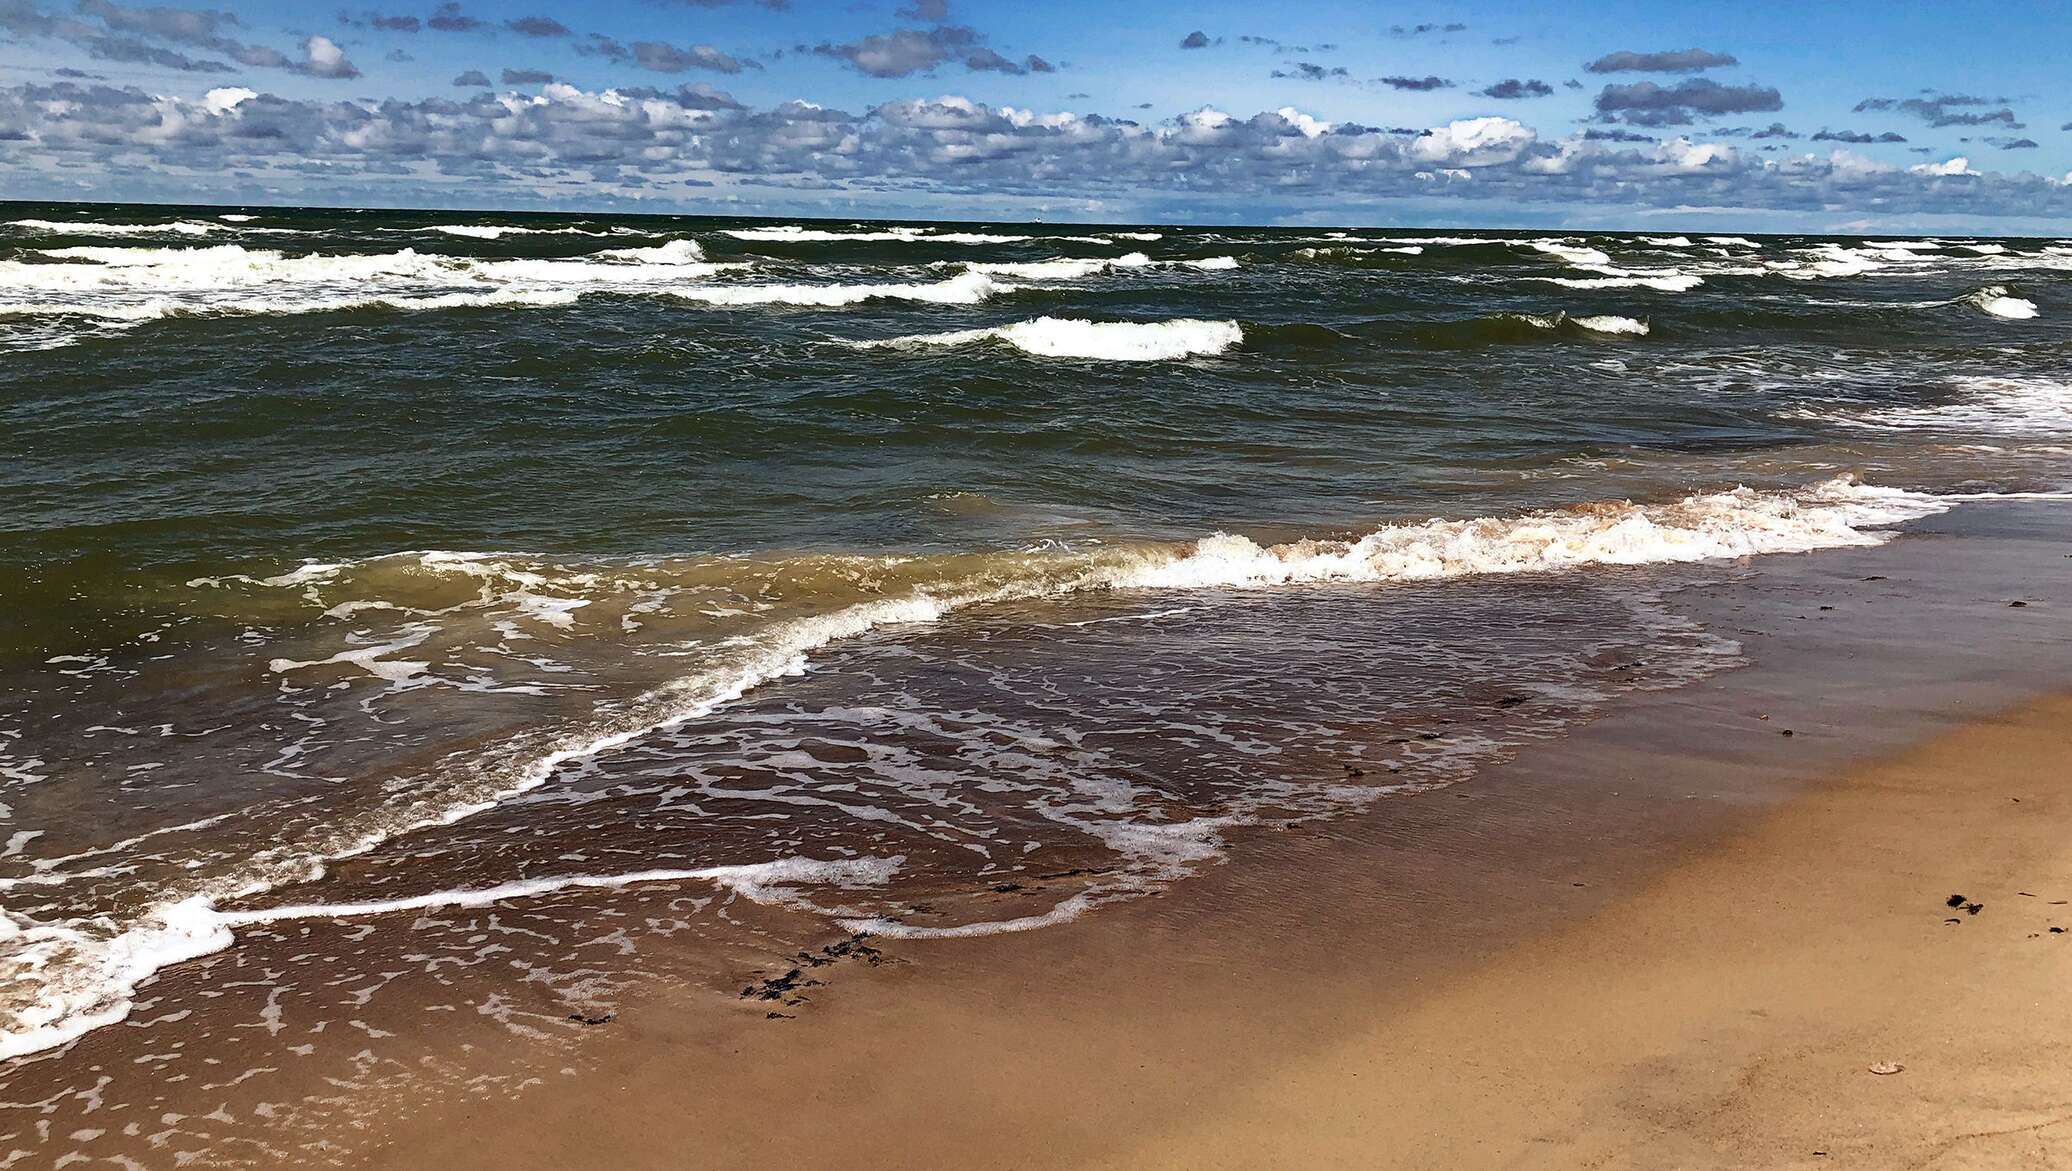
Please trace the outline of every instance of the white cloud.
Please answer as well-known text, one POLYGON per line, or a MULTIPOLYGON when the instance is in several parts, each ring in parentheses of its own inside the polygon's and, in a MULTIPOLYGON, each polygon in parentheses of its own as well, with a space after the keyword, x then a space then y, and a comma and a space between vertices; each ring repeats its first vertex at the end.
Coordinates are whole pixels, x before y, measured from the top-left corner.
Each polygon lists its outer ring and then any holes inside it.
POLYGON ((1493 165, 1511 162, 1538 138, 1536 132, 1514 120, 1499 115, 1455 121, 1431 130, 1413 142, 1411 150, 1413 158, 1428 162, 1444 162, 1456 167, 1493 165))
POLYGON ((1918 164, 1909 168, 1912 173, 1930 176, 1977 176, 1979 172, 1970 168, 1968 160, 1965 156, 1957 156, 1941 163, 1928 163, 1918 164))
POLYGON ((305 71, 315 76, 330 78, 350 78, 359 76, 359 70, 348 60, 340 46, 326 37, 317 34, 306 39, 303 44, 305 71))
POLYGON ((714 187, 735 195, 753 186, 766 205, 805 206, 837 198, 916 206, 1055 201, 1060 193, 1149 210, 1160 206, 1249 218, 1297 207, 1318 215, 1407 196, 1601 209, 1724 206, 1810 212, 1876 205, 1882 214, 2072 215, 2072 188, 2035 174, 1974 174, 1962 158, 1910 172, 1854 154, 1757 155, 1689 137, 1648 144, 1572 135, 1551 142, 1509 117, 1463 119, 1420 132, 1329 122, 1291 108, 1238 116, 1209 106, 1156 125, 1093 114, 992 106, 958 95, 886 102, 856 113, 795 101, 754 109, 707 85, 590 90, 557 82, 534 94, 481 92, 416 100, 290 99, 229 85, 182 98, 101 83, 0 85, 0 171, 24 194, 114 193, 126 198, 183 198, 263 187, 286 194, 428 203, 456 190, 517 205, 542 198, 690 205, 714 187))
POLYGON ((203 97, 202 104, 211 114, 222 115, 234 109, 241 103, 257 97, 257 91, 244 87, 219 87, 208 91, 203 97))

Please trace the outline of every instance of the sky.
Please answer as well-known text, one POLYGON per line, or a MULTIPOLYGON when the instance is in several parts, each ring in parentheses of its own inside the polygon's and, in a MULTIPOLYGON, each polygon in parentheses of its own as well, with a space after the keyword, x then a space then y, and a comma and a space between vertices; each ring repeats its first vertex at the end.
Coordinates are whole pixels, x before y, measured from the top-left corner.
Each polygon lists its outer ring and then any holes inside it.
POLYGON ((128 5, 115 0, 0 0, 0 197, 195 203, 681 212, 746 215, 1203 223, 1626 228, 1674 230, 2063 233, 2072 221, 2072 86, 2063 81, 2072 16, 2058 3, 1519 2, 1424 4, 922 0, 369 1, 128 5))

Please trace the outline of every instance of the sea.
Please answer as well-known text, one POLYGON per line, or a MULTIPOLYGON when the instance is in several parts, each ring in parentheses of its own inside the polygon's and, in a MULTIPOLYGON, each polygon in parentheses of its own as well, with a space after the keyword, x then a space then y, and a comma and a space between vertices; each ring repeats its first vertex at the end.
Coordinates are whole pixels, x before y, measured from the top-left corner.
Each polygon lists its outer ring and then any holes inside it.
MULTIPOLYGON (((605 1019, 690 937, 756 955, 765 910, 807 915, 846 947, 1046 929, 1244 862, 1245 832, 1353 817, 1402 796, 1456 784, 1638 691, 1682 687, 1743 663, 1740 644, 1677 613, 1672 593, 1773 557, 1882 543, 1912 521, 1992 495, 2061 493, 2072 473, 2072 240, 889 222, 13 203, 0 207, 0 1077, 31 1069, 178 1149, 198 1123, 161 1120, 144 1089, 115 1109, 99 1052, 126 1028, 149 1034, 131 1080, 298 1077, 265 1118, 409 1070, 436 1010, 522 1036, 605 1019), (226 1036, 250 1059, 223 1074, 226 1036)), ((217 1121, 208 1165, 320 1162, 324 1151, 217 1121)), ((30 1113, 2 1138, 45 1154, 65 1145, 30 1113)), ((715 971, 711 997, 787 1006, 715 971)))

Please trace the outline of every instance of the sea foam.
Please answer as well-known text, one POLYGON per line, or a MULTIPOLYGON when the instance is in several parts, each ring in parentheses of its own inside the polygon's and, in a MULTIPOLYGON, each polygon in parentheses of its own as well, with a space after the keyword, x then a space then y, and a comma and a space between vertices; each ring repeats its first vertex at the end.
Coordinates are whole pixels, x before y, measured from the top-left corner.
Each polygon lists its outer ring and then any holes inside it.
MULTIPOLYGON (((461 821, 550 782, 562 766, 608 752, 714 711, 760 685, 805 669, 808 652, 891 624, 926 623, 975 603, 1118 590, 1266 589, 1315 583, 1416 581, 1487 574, 1543 573, 1597 566, 1681 562, 1881 543, 1892 525, 1947 508, 1936 498, 1837 479, 1782 493, 1736 488, 1662 504, 1607 503, 1500 518, 1446 519, 1383 526, 1355 540, 1308 540, 1267 546, 1237 534, 1215 533, 1188 545, 1106 550, 1097 554, 1015 555, 1010 565, 946 579, 935 585, 777 624, 737 647, 734 656, 616 708, 608 719, 458 790, 415 796, 368 824, 325 827, 323 837, 253 858, 245 869, 176 890, 119 924, 102 919, 47 923, 0 911, 0 986, 8 1008, 0 1032, 0 1058, 46 1050, 129 1015, 137 986, 164 967, 230 946, 237 926, 296 918, 337 918, 443 906, 478 906, 565 889, 698 880, 727 884, 747 897, 777 898, 801 882, 880 883, 897 858, 826 862, 783 858, 743 866, 554 877, 372 902, 243 909, 228 906, 285 885, 321 879, 328 863, 366 853, 400 834, 461 821)), ((1159 830, 1172 840, 1131 840, 1147 827, 1120 827, 1116 849, 1176 865, 1214 847, 1217 822, 1205 819, 1159 830)), ((1084 910, 1068 901, 1049 913, 1003 923, 949 929, 962 935, 1043 926, 1084 910)), ((297 591, 344 570, 345 563, 310 563, 267 579, 297 591)), ((484 572, 484 555, 426 553, 417 558, 428 571, 484 572)))
POLYGON ((717 306, 749 306, 778 305, 808 307, 844 307, 874 300, 897 300, 943 304, 973 305, 1014 290, 1012 285, 1001 284, 982 272, 968 272, 937 282, 815 285, 797 284, 762 284, 665 288, 664 292, 671 296, 717 306))
POLYGON ((935 334, 916 335, 852 343, 860 348, 949 347, 997 340, 1033 356, 1117 361, 1156 361, 1223 353, 1244 339, 1238 322, 1183 319, 1149 323, 1104 322, 1044 317, 1009 325, 935 334))

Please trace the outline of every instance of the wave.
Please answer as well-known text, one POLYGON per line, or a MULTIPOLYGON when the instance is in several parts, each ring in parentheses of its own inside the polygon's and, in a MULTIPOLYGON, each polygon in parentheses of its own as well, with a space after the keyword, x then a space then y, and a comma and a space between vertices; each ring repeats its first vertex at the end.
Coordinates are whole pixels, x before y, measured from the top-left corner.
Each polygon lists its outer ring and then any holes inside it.
POLYGON ((1962 302, 1970 305, 1989 315, 2009 319, 2033 319, 2039 314, 2035 302, 2012 296, 2007 287, 1995 285, 1982 288, 1963 298, 1962 302))
POLYGON ((372 309, 416 311, 506 307, 552 307, 572 304, 580 298, 576 291, 506 289, 477 293, 462 292, 413 296, 397 294, 342 294, 301 299, 258 297, 222 300, 202 304, 166 297, 151 298, 123 304, 84 305, 70 302, 0 303, 0 316, 79 316, 109 321, 134 323, 176 317, 287 315, 372 309))
MULTIPOLYGON (((934 242, 972 245, 1025 242, 1040 238, 1032 235, 961 232, 942 232, 927 228, 900 227, 850 231, 835 231, 786 225, 767 228, 724 229, 723 234, 746 241, 790 243, 811 242, 854 242, 877 241, 934 242)), ((1107 243, 1105 239, 1089 237, 1072 238, 1107 243)))
POLYGON ((1883 431, 1969 431, 2002 434, 2050 436, 2072 435, 2072 383, 2050 379, 1973 376, 1954 379, 1952 384, 1959 396, 1953 401, 1937 405, 1889 407, 1846 413, 1809 409, 1792 412, 1795 417, 1812 418, 1853 428, 1883 431))
MULTIPOLYGON (((321 879, 332 862, 365 854, 398 836, 467 819, 550 783, 559 770, 709 714, 750 690, 805 669, 811 652, 889 625, 934 622, 960 608, 995 601, 1045 599, 1090 592, 1220 589, 1248 591, 1321 583, 1386 583, 1705 560, 1882 543, 1895 525, 1948 507, 1935 498, 1836 479, 1787 492, 1735 488, 1655 505, 1615 501, 1513 516, 1385 525, 1355 539, 1317 539, 1270 545, 1221 531, 1187 544, 1107 546, 1092 552, 1021 553, 906 559, 888 583, 882 558, 868 577, 874 596, 770 624, 722 644, 698 670, 598 712, 594 723, 571 731, 526 733, 491 749, 463 772, 439 774, 360 818, 323 823, 306 838, 250 856, 231 872, 162 889, 158 901, 120 922, 102 918, 47 923, 0 911, 0 1057, 44 1051, 129 1015, 138 985, 168 965, 230 946, 237 927, 286 919, 358 916, 440 906, 476 906, 562 889, 692 880, 721 882, 753 898, 787 898, 791 885, 881 883, 898 859, 813 860, 786 858, 738 867, 557 877, 380 902, 247 908, 233 906, 278 889, 321 879)), ((243 580, 253 588, 292 591, 322 605, 315 592, 356 573, 388 567, 404 582, 442 574, 497 575, 536 588, 543 576, 484 554, 416 553, 352 562, 312 563, 271 577, 243 580)), ((1216 826, 1207 821, 1163 828, 1173 840, 1157 844, 1160 859, 1186 859, 1208 848, 1216 826)), ((1042 926, 1084 908, 1067 902, 1049 914, 961 932, 1042 926)), ((595 574, 569 573, 568 581, 598 581, 595 574)))
POLYGON ((1117 268, 1144 268, 1155 264, 1149 256, 1139 251, 1112 258, 1066 258, 1029 262, 936 262, 942 264, 960 264, 968 271, 1033 280, 1065 280, 1080 279, 1117 268))
POLYGON ((1575 289, 1647 288, 1665 292, 1685 292, 1703 285, 1705 280, 1696 274, 1677 272, 1660 275, 1633 274, 1588 278, 1539 277, 1525 278, 1575 289))
POLYGON ((1543 342, 1551 336, 1584 337, 1640 337, 1650 334, 1650 324, 1643 320, 1619 315, 1572 315, 1564 310, 1548 313, 1509 312, 1447 321, 1415 328, 1412 335, 1421 345, 1439 348, 1469 348, 1493 344, 1527 344, 1543 342))
POLYGON ((68 317, 132 324, 172 316, 295 314, 376 307, 403 310, 568 304, 581 292, 600 289, 646 292, 656 286, 707 278, 748 264, 707 262, 693 241, 677 240, 651 247, 625 248, 558 260, 504 260, 443 256, 410 250, 376 254, 289 254, 231 244, 186 248, 87 246, 39 250, 46 262, 0 261, 0 316, 68 317))
POLYGON ((1422 255, 1426 249, 1423 245, 1379 246, 1332 245, 1328 246, 1307 246, 1293 250, 1285 254, 1288 259, 1358 266, 1368 257, 1389 254, 1415 256, 1422 255))
POLYGON ((22 219, 8 222, 10 226, 54 234, 89 235, 175 234, 193 236, 205 235, 214 232, 235 230, 222 225, 190 221, 177 221, 165 224, 99 223, 80 221, 53 221, 38 219, 22 219))
POLYGON ((1243 333, 1237 322, 1182 319, 1150 323, 1102 322, 1045 317, 1004 326, 849 343, 860 348, 901 348, 948 347, 998 340, 1034 356, 1117 361, 1154 361, 1220 354, 1243 341, 1243 333))
POLYGON ((1065 258, 1028 262, 976 262, 938 261, 937 265, 958 264, 968 271, 1033 280, 1067 280, 1080 279, 1115 269, 1133 269, 1158 267, 1187 268, 1203 271, 1228 271, 1241 267, 1241 262, 1234 256, 1215 256, 1195 259, 1155 260, 1139 251, 1112 258, 1065 258))
POLYGON ((489 240, 497 240, 509 235, 571 235, 604 236, 616 234, 610 231, 593 231, 574 227, 552 228, 537 228, 518 226, 434 224, 418 228, 391 229, 406 232, 427 231, 462 237, 489 240))
POLYGON ((1551 255, 1574 266, 1600 270, 1612 264, 1609 254, 1593 247, 1574 245, 1558 240, 1531 240, 1524 242, 1527 247, 1544 254, 1551 255))
POLYGON ((1648 335, 1651 326, 1646 321, 1615 315, 1586 315, 1573 317, 1569 319, 1576 326, 1593 332, 1637 336, 1648 335))
POLYGON ((983 272, 968 272, 938 282, 832 285, 768 284, 723 286, 676 287, 659 290, 669 296, 719 306, 783 305, 805 307, 844 307, 874 300, 895 300, 941 304, 975 305, 998 295, 1015 291, 1017 286, 999 283, 983 272))

